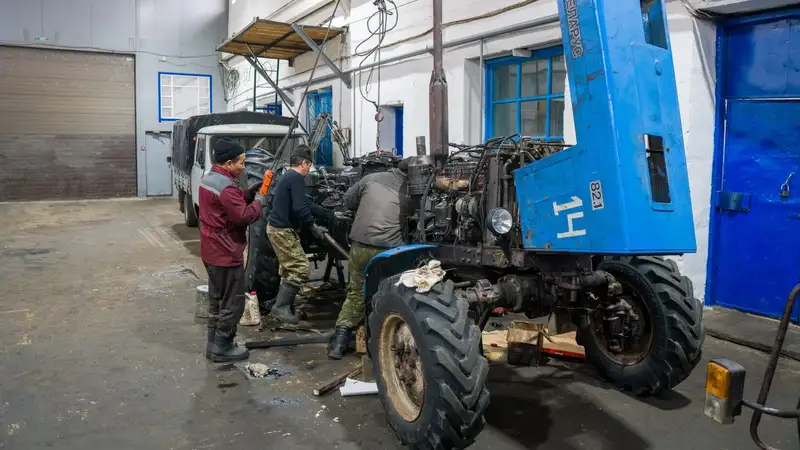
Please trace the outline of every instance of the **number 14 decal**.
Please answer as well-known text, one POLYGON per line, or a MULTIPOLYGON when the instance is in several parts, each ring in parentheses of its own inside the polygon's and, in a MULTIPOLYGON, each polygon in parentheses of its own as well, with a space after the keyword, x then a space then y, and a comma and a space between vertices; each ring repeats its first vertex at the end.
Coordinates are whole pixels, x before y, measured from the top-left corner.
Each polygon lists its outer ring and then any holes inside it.
MULTIPOLYGON (((584 214, 582 210, 577 212, 567 213, 568 231, 560 233, 557 233, 557 238, 560 239, 571 237, 585 236, 587 233, 585 229, 580 229, 576 230, 574 227, 574 220, 577 219, 583 218, 584 214)), ((554 213, 557 217, 562 212, 582 208, 583 204, 582 200, 576 196, 571 197, 571 202, 560 204, 553 202, 553 207, 554 213)))

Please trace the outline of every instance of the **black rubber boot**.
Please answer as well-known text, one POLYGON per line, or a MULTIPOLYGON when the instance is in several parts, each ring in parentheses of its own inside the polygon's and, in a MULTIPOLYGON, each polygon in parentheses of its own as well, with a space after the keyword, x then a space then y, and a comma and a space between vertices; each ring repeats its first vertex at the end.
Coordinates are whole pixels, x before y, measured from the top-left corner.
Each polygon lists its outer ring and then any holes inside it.
POLYGON ((273 306, 270 311, 271 316, 279 321, 287 324, 296 325, 300 322, 300 320, 293 310, 295 298, 300 289, 287 283, 281 283, 280 287, 273 306))
POLYGON ((249 358, 249 350, 243 347, 240 347, 234 343, 233 335, 227 336, 222 333, 217 332, 215 336, 214 344, 211 357, 212 361, 217 362, 232 362, 245 360, 249 358))
POLYGON ((328 358, 336 360, 340 360, 344 355, 350 351, 350 343, 352 336, 352 331, 350 328, 342 326, 336 326, 334 336, 330 346, 330 349, 328 353, 328 358))
POLYGON ((206 358, 210 360, 212 357, 212 350, 214 345, 216 330, 216 328, 207 328, 207 339, 206 352, 205 354, 206 358))

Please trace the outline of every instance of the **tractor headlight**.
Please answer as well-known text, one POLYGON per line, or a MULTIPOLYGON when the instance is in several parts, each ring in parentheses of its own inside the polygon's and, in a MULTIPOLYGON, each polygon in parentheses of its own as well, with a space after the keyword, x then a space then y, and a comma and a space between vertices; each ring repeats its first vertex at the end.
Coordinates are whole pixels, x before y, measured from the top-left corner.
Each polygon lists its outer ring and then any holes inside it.
POLYGON ((487 222, 490 231, 497 235, 503 235, 507 233, 511 230, 513 223, 513 219, 511 213, 505 209, 497 207, 490 211, 487 222))
POLYGON ((735 417, 741 414, 744 384, 746 371, 741 365, 726 359, 716 359, 709 362, 707 369, 704 414, 716 422, 723 424, 733 423, 735 417))

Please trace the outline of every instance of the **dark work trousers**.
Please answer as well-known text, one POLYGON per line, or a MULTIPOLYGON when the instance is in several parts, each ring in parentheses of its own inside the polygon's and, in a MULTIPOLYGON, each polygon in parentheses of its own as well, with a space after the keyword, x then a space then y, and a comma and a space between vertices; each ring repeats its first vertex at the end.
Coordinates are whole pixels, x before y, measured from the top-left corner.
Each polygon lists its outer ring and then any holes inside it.
POLYGON ((231 340, 236 334, 237 326, 243 315, 245 304, 245 294, 244 271, 243 265, 232 267, 217 266, 205 264, 209 279, 209 309, 208 328, 216 328, 216 334, 231 340))

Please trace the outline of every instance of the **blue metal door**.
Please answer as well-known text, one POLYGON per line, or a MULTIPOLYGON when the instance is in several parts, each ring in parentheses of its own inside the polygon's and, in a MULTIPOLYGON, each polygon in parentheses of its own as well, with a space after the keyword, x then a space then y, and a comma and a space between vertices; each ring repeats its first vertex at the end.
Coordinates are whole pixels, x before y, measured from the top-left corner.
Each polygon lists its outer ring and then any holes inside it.
POLYGON ((753 313, 774 317, 782 315, 788 293, 800 280, 800 99, 800 51, 800 21, 789 18, 765 18, 739 21, 726 27, 722 33, 723 52, 721 86, 718 92, 723 97, 718 125, 719 136, 715 161, 713 215, 709 269, 709 302, 753 313))
MULTIPOLYGON (((332 114, 332 91, 328 90, 326 91, 316 92, 308 94, 307 109, 307 128, 310 133, 318 116, 323 113, 332 114)), ((316 153, 316 165, 321 166, 333 166, 332 151, 332 142, 330 134, 330 129, 326 127, 325 136, 321 141, 316 153)))
POLYGON ((402 158, 403 156, 403 130, 404 110, 402 106, 398 107, 395 107, 395 139, 394 146, 396 150, 396 155, 402 158))

